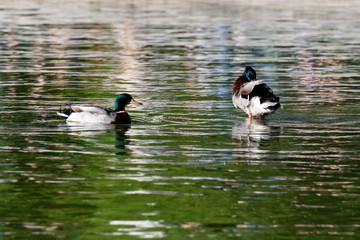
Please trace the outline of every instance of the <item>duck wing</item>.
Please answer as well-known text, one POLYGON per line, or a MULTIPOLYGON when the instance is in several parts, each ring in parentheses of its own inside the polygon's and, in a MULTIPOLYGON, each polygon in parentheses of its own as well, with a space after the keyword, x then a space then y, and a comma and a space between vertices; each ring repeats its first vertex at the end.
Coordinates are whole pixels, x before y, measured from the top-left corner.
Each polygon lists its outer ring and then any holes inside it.
POLYGON ((250 97, 255 87, 260 85, 263 83, 259 80, 255 81, 252 81, 244 83, 237 91, 235 91, 232 97, 233 103, 236 108, 239 108, 243 110, 248 114, 250 114, 250 111, 249 113, 248 108, 250 104, 251 97, 250 97))
POLYGON ((104 108, 99 106, 95 106, 77 105, 71 105, 71 110, 75 112, 88 112, 94 114, 105 115, 109 114, 114 111, 108 108, 104 108))
POLYGON ((256 86, 261 84, 263 83, 259 80, 255 81, 252 81, 244 84, 239 90, 238 94, 241 95, 248 95, 252 92, 255 87, 256 86))
POLYGON ((71 104, 67 104, 67 105, 62 106, 57 114, 65 118, 67 118, 73 113, 88 113, 98 115, 107 115, 111 116, 115 114, 115 113, 112 109, 108 108, 104 108, 99 106, 76 105, 71 104))

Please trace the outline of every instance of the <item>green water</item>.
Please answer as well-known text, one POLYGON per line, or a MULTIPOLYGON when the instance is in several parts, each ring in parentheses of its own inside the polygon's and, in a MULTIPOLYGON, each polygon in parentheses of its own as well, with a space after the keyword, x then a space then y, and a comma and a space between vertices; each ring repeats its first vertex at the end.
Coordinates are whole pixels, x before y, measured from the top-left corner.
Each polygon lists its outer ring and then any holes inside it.
POLYGON ((0 239, 250 239, 358 239, 360 235, 359 167, 360 155, 360 88, 359 79, 360 36, 359 5, 358 1, 291 1, 286 3, 262 0, 250 1, 89 1, 24 1, 5 0, 0 7, 0 102, 0 239), (247 64, 253 66, 262 80, 268 84, 280 98, 283 108, 263 121, 248 122, 246 115, 231 105, 231 86, 247 64), (115 97, 122 92, 129 93, 144 105, 126 108, 134 121, 131 126, 68 124, 55 113, 66 102, 87 103, 113 107, 115 97))

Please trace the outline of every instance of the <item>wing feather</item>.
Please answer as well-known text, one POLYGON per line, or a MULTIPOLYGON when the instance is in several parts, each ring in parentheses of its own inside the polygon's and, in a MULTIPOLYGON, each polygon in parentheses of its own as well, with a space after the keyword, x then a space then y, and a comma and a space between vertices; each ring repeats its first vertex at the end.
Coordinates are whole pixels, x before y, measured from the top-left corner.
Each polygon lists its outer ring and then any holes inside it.
POLYGON ((256 80, 258 81, 252 81, 245 84, 244 85, 240 90, 239 93, 239 95, 249 95, 253 90, 255 86, 260 84, 262 83, 261 80, 256 80))
POLYGON ((93 114, 106 115, 109 113, 109 108, 108 110, 98 106, 91 106, 75 105, 71 105, 71 109, 75 112, 88 112, 93 114))

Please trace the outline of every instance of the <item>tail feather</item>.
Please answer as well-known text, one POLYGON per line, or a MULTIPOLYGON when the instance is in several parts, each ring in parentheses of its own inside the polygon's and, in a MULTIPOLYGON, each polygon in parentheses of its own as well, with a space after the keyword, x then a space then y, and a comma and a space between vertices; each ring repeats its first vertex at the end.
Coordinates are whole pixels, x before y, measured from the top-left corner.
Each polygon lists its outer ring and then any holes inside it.
POLYGON ((268 104, 270 105, 266 108, 273 111, 274 111, 278 109, 280 106, 281 108, 281 104, 278 102, 273 102, 273 104, 268 104))
POLYGON ((66 106, 62 106, 59 110, 59 112, 57 112, 57 115, 62 116, 60 117, 68 118, 71 114, 72 113, 74 112, 71 107, 71 105, 64 105, 66 106))
POLYGON ((65 115, 67 114, 61 112, 57 112, 57 116, 58 115, 64 118, 68 118, 69 116, 70 115, 65 115))

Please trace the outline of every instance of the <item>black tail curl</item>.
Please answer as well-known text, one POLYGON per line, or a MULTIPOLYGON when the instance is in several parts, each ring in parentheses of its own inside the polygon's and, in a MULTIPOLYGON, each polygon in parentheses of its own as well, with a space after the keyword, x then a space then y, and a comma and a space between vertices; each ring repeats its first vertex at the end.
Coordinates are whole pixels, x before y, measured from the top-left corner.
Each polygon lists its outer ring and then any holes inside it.
POLYGON ((280 99, 274 95, 272 90, 265 84, 258 84, 260 85, 256 85, 253 90, 250 94, 250 99, 254 97, 260 97, 260 102, 261 104, 267 101, 272 102, 279 102, 280 99))
POLYGON ((71 107, 71 105, 65 105, 60 108, 58 114, 59 112, 61 116, 65 118, 69 117, 71 114, 72 113, 74 112, 71 107))

